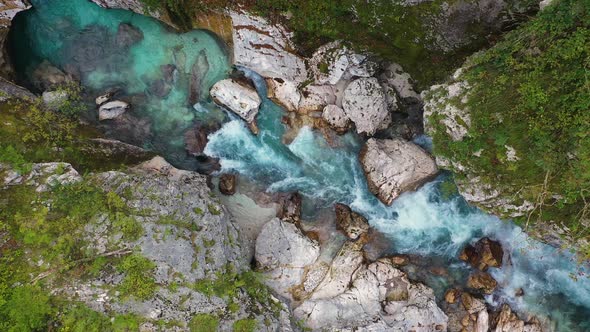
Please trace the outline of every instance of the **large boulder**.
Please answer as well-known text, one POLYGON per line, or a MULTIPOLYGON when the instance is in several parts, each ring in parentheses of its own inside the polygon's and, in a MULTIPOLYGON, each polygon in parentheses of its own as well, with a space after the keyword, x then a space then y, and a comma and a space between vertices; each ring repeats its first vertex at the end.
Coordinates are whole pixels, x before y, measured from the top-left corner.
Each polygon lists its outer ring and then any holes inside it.
POLYGON ((327 105, 323 110, 322 115, 323 119, 328 123, 330 127, 338 133, 342 134, 347 132, 350 128, 351 124, 350 120, 347 115, 342 108, 335 105, 327 105))
POLYGON ((320 252, 319 244, 305 236, 302 232, 295 224, 283 221, 275 217, 263 227, 256 241, 255 253, 255 257, 258 267, 265 273, 267 285, 278 293, 286 298, 292 298, 291 289, 302 284, 307 267, 313 264, 318 259, 320 252))
POLYGON ((266 78, 277 78, 287 81, 298 83, 305 81, 307 78, 307 70, 305 64, 304 59, 293 53, 294 46, 291 41, 292 33, 285 30, 282 26, 269 23, 266 19, 259 17, 251 16, 245 13, 237 12, 231 12, 233 28, 234 52, 234 59, 235 63, 253 70, 266 78))
POLYGON ((388 109, 386 96, 381 86, 376 78, 360 78, 350 83, 346 88, 343 95, 342 106, 346 114, 355 125, 356 129, 359 134, 366 134, 370 136, 379 130, 387 128, 391 122, 391 115, 388 109))
POLYGON ((320 298, 313 298, 304 302, 294 310, 295 317, 304 320, 306 326, 315 330, 330 331, 350 330, 361 329, 371 331, 446 331, 447 317, 436 304, 433 291, 424 285, 410 282, 405 273, 384 262, 378 261, 367 266, 362 265, 350 275, 347 283, 340 288, 338 293, 320 298))
POLYGON ((436 175, 438 171, 435 161, 430 155, 416 144, 399 139, 385 140, 373 139, 369 139, 362 149, 360 155, 360 160, 368 181, 369 189, 385 204, 390 204, 400 195, 404 192, 417 189, 421 185, 436 175))
POLYGON ((248 123, 253 123, 258 113, 261 102, 261 100, 257 92, 252 88, 244 85, 233 79, 226 79, 218 82, 212 87, 210 93, 215 102, 227 108, 238 115, 248 123))

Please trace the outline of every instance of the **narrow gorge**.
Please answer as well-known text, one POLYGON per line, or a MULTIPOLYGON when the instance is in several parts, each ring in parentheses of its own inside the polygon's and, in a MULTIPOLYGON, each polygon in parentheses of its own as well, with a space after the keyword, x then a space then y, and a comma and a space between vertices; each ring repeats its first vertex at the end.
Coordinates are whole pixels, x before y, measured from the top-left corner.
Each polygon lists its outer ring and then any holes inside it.
POLYGON ((590 3, 584 0, 524 1, 481 0, 372 2, 349 0, 316 8, 307 1, 273 5, 268 2, 167 1, 6 0, 0 2, 3 48, 0 74, 0 330, 13 331, 533 331, 590 331, 590 269, 588 258, 589 123, 590 3), (354 21, 359 31, 346 31, 347 21, 310 29, 316 17, 301 18, 301 14, 324 10, 354 21), (562 78, 557 87, 540 80, 562 78), (566 114, 551 111, 568 107, 566 114))

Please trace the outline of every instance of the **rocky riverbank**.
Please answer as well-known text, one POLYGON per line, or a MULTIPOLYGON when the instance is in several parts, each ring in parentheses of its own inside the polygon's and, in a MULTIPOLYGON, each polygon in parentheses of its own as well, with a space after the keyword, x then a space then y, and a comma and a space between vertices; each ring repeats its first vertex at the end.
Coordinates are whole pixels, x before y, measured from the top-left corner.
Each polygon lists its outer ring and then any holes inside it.
MULTIPOLYGON (((266 331, 316 330, 343 331, 513 331, 536 332, 553 326, 543 317, 537 318, 521 310, 517 313, 498 295, 506 285, 496 278, 497 271, 511 266, 512 253, 504 250, 500 239, 483 238, 465 246, 458 257, 447 260, 466 273, 462 281, 440 266, 424 267, 429 258, 409 252, 395 253, 381 244, 392 242, 352 205, 338 203, 310 221, 300 192, 267 193, 267 187, 240 192, 243 174, 230 173, 223 159, 205 155, 208 140, 221 128, 221 122, 195 122, 184 127, 174 145, 186 149, 187 157, 198 161, 213 178, 173 167, 160 157, 120 171, 98 172, 83 176, 69 163, 33 163, 30 169, 1 164, 3 208, 14 203, 17 191, 47 215, 41 217, 29 210, 9 216, 11 231, 0 230, 0 249, 19 242, 30 257, 19 262, 31 276, 18 281, 32 284, 65 301, 80 301, 107 320, 130 316, 139 331, 175 330, 266 331), (94 187, 75 190, 95 193, 106 210, 92 211, 68 230, 82 242, 59 238, 76 249, 56 257, 26 241, 28 235, 44 246, 48 232, 36 223, 20 227, 22 213, 32 220, 54 221, 51 213, 61 214, 60 189, 88 183, 94 187), (413 280, 410 276, 421 276, 421 268, 447 282, 443 299, 423 280, 413 280), (216 185, 225 197, 217 199, 211 189, 216 185), (219 179, 214 172, 222 169, 226 172, 219 179)), ((432 87, 429 93, 419 94, 412 79, 400 65, 350 47, 339 41, 325 44, 306 57, 295 51, 294 34, 282 25, 244 11, 232 10, 226 14, 231 20, 233 62, 238 72, 211 84, 210 99, 263 142, 272 133, 261 131, 259 121, 270 122, 262 110, 269 98, 287 110, 281 121, 287 128, 279 139, 292 152, 302 129, 318 131, 328 145, 348 136, 358 140, 359 172, 369 190, 385 207, 437 177, 440 166, 466 176, 457 178, 460 191, 468 201, 508 217, 524 216, 536 208, 511 187, 480 182, 474 171, 453 158, 428 152, 428 144, 417 145, 414 140, 422 134, 443 130, 452 142, 468 139, 473 121, 467 106, 471 84, 459 70, 447 84, 432 87), (264 82, 258 82, 251 72, 259 74, 264 82)), ((109 137, 110 123, 117 123, 130 142, 140 145, 152 133, 151 124, 134 118, 133 103, 147 97, 138 94, 121 101, 114 90, 98 96, 93 114, 109 137)), ((189 103, 198 112, 203 91, 198 70, 210 70, 207 56, 195 60, 203 67, 193 67, 187 75, 171 64, 158 67, 159 79, 149 81, 145 96, 167 98, 178 80, 190 81, 189 103)), ((54 88, 78 79, 49 63, 40 64, 36 82, 44 92, 39 106, 45 113, 58 111, 75 93, 54 88)), ((144 39, 140 29, 125 23, 118 25, 116 42, 126 49, 144 39)), ((147 160, 149 153, 121 142, 100 138, 92 141, 101 144, 147 160)), ((94 1, 105 7, 145 12, 140 2, 94 1)), ((522 159, 522 152, 505 143, 499 162, 509 164, 522 159)), ((36 98, 24 89, 6 83, 8 96, 36 98)), ((5 13, 26 9, 20 2, 5 13)), ((151 15, 170 23, 165 13, 151 15)), ((524 289, 507 298, 523 298, 524 289)), ((257 154, 259 160, 279 157, 257 154)), ((66 320, 58 315, 53 319, 63 325, 66 320)), ((79 213, 78 205, 68 212, 79 213)), ((496 2, 489 10, 497 12, 496 2)))

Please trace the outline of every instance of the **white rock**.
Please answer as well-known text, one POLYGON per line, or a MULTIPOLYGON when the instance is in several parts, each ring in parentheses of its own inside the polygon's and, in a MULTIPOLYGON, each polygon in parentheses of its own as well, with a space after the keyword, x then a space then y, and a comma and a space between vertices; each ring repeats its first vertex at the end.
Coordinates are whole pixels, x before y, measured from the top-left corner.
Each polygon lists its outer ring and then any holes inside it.
POLYGON ((118 118, 122 115, 128 110, 130 106, 128 103, 121 101, 112 101, 104 104, 99 107, 99 119, 100 121, 118 118))
POLYGON ((210 93, 215 102, 227 108, 238 115, 248 123, 252 123, 255 119, 258 113, 261 100, 256 91, 252 88, 243 85, 232 79, 226 79, 218 82, 212 87, 210 93))
POLYGON ((336 103, 336 87, 329 85, 311 85, 304 88, 302 92, 302 98, 299 104, 298 112, 303 113, 308 113, 316 111, 321 111, 328 105, 336 103))
POLYGON ((13 19, 18 13, 24 10, 31 8, 31 6, 28 1, 24 0, 2 0, 0 7, 0 28, 5 28, 10 26, 13 19))
POLYGON ((49 163, 42 163, 32 164, 30 172, 23 174, 16 172, 6 165, 0 164, 0 170, 5 172, 3 181, 5 185, 9 185, 10 186, 23 184, 36 187, 36 192, 44 192, 50 189, 50 187, 57 185, 63 185, 72 184, 80 181, 83 179, 70 163, 55 162, 51 162, 49 163))
POLYGON ((327 105, 322 112, 322 116, 331 127, 332 128, 337 131, 347 131, 350 125, 350 120, 346 114, 343 109, 335 105, 327 105))
POLYGON ((352 52, 339 41, 335 41, 322 46, 315 51, 309 62, 311 71, 317 84, 328 84, 335 85, 342 80, 349 80, 353 77, 371 77, 375 73, 377 66, 374 62, 368 60, 367 56, 352 52))
POLYGON ((360 160, 367 178, 368 184, 371 191, 374 194, 385 204, 390 204, 402 193, 411 190, 415 190, 426 181, 430 179, 436 175, 438 171, 435 161, 430 155, 416 144, 399 139, 387 140, 369 139, 361 151, 360 156, 360 160))
POLYGON ((233 27, 234 59, 236 64, 241 65, 253 70, 266 78, 279 78, 299 84, 307 79, 307 71, 304 60, 290 51, 295 47, 291 41, 292 33, 286 31, 282 26, 276 25, 272 25, 266 20, 260 17, 251 16, 245 13, 231 12, 232 23, 233 27))
POLYGON ((95 102, 97 106, 99 106, 107 102, 111 99, 112 95, 111 93, 107 93, 96 97, 95 102))
POLYGON ((318 259, 320 252, 319 244, 305 236, 294 224, 282 221, 278 218, 274 218, 263 227, 256 241, 255 254, 255 258, 259 267, 264 271, 266 276, 265 283, 279 294, 288 298, 291 298, 290 290, 294 287, 302 284, 306 267, 314 263, 318 259))
POLYGON ((272 78, 267 79, 268 93, 268 97, 278 104, 285 108, 286 110, 294 112, 298 110, 299 104, 302 98, 296 83, 291 81, 286 81, 282 79, 272 78))
POLYGON ((328 298, 332 298, 346 291, 353 276, 359 269, 362 265, 364 259, 361 244, 353 242, 346 242, 332 262, 329 272, 315 290, 311 297, 312 300, 316 300, 328 298))
POLYGON ((539 6, 540 10, 542 10, 553 3, 555 1, 553 0, 543 0, 539 2, 539 6))
POLYGON ((376 131, 387 128, 391 122, 391 115, 388 109, 385 93, 376 78, 362 78, 354 81, 349 84, 344 92, 342 104, 344 110, 347 115, 355 125, 358 133, 364 133, 372 136, 376 131))
POLYGON ((414 98, 420 100, 420 95, 415 91, 412 83, 413 81, 411 77, 408 73, 404 72, 402 67, 395 63, 391 63, 386 69, 380 76, 379 78, 381 82, 385 87, 390 88, 396 92, 399 97, 403 99, 408 98, 414 98))

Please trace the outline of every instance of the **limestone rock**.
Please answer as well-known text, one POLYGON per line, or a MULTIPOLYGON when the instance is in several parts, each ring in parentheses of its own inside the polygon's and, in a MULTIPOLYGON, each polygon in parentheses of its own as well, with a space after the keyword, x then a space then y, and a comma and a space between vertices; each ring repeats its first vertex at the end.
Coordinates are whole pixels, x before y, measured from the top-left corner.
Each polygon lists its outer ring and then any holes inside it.
POLYGON ((379 77, 379 79, 385 91, 388 98, 388 103, 390 108, 398 106, 393 104, 394 101, 392 97, 392 93, 399 96, 401 99, 413 98, 421 101, 420 95, 415 91, 412 78, 409 74, 405 72, 401 66, 395 63, 390 63, 379 77))
POLYGON ((298 111, 299 104, 302 98, 302 96, 298 88, 297 83, 278 78, 270 78, 266 80, 268 88, 268 97, 276 103, 284 107, 287 111, 294 112, 298 111))
POLYGON ((376 78, 360 78, 350 83, 345 89, 342 102, 342 106, 346 114, 355 125, 358 133, 360 134, 364 133, 370 136, 379 130, 387 128, 391 122, 391 115, 388 110, 386 96, 381 86, 376 78))
POLYGON ((316 111, 321 111, 328 105, 336 103, 336 87, 329 85, 311 85, 306 87, 302 91, 302 98, 299 104, 297 111, 304 114, 310 113, 316 111))
POLYGON ((352 211, 349 206, 342 204, 338 203, 335 204, 336 220, 337 227, 346 235, 353 240, 357 240, 359 237, 368 232, 370 227, 367 219, 361 215, 357 213, 352 211))
POLYGON ((341 81, 349 80, 353 77, 370 77, 374 75, 376 70, 377 65, 368 59, 367 55, 357 54, 350 50, 339 41, 335 41, 322 46, 316 50, 309 61, 309 66, 316 82, 320 84, 328 84, 335 85, 341 81))
POLYGON ((328 105, 323 109, 322 116, 324 119, 330 126, 334 130, 339 133, 346 133, 350 129, 351 125, 350 120, 346 114, 343 109, 335 105, 328 105))
POLYGON ((304 318, 306 325, 310 328, 318 330, 337 331, 348 329, 353 330, 382 331, 446 331, 447 317, 436 305, 432 290, 421 284, 412 284, 404 273, 385 263, 375 262, 365 267, 361 267, 353 274, 350 282, 343 292, 335 296, 308 300, 304 302, 293 311, 296 318, 304 318))
POLYGON ((424 100, 424 127, 427 132, 431 132, 436 124, 432 122, 436 115, 442 115, 440 122, 445 128, 446 132, 453 141, 461 141, 467 134, 471 124, 471 117, 468 109, 466 105, 469 88, 468 82, 462 81, 457 81, 449 84, 437 85, 431 87, 429 91, 423 92, 422 96, 424 100))
POLYGON ((387 140, 369 139, 361 151, 360 156, 360 160, 367 178, 369 188, 384 204, 390 204, 402 193, 410 190, 414 190, 437 174, 438 170, 434 161, 431 156, 416 144, 399 139, 387 140))
POLYGON ((305 236, 295 224, 282 221, 278 218, 274 218, 263 227, 256 241, 255 253, 255 257, 258 267, 263 271, 266 276, 266 284, 281 295, 287 298, 291 298, 290 289, 302 283, 306 267, 314 263, 319 256, 320 252, 319 244, 305 236))
POLYGON ((115 100, 117 101, 112 101, 102 104, 99 108, 99 120, 101 121, 105 120, 109 120, 117 118, 121 116, 129 109, 130 105, 126 102, 115 100))
POLYGON ((222 174, 219 179, 219 190, 222 194, 227 195, 232 195, 236 193, 236 189, 237 175, 235 174, 222 174))
POLYGON ((216 83, 211 89, 210 93, 215 102, 227 108, 238 115, 248 123, 253 123, 258 113, 261 102, 260 98, 255 90, 240 83, 232 79, 226 79, 216 83))
POLYGON ((502 266, 503 254, 503 250, 501 244, 486 237, 476 241, 476 246, 468 245, 464 248, 459 257, 461 260, 465 261, 482 271, 486 271, 490 267, 494 267, 498 268, 502 266))
POLYGON ((58 185, 66 185, 75 183, 81 181, 82 178, 76 170, 69 163, 55 162, 48 163, 41 163, 33 164, 28 172, 23 174, 16 172, 5 165, 0 164, 0 170, 5 170, 6 172, 3 179, 2 184, 7 186, 22 185, 33 186, 37 192, 43 192, 48 191, 52 187, 58 185))
POLYGON ((292 33, 288 32, 282 27, 277 25, 273 25, 266 20, 260 17, 251 16, 245 13, 233 12, 231 14, 233 29, 234 53, 234 59, 235 63, 253 70, 266 78, 278 78, 298 84, 307 79, 307 70, 303 59, 290 51, 295 48, 291 41, 292 33))
POLYGON ((5 42, 13 19, 19 12, 29 9, 31 6, 29 0, 0 0, 0 46, 2 51, 0 51, 0 76, 8 78, 14 75, 14 71, 6 50, 5 42))
POLYGON ((497 283, 491 275, 485 272, 475 272, 470 275, 467 282, 467 286, 474 289, 478 290, 486 294, 492 294, 496 287, 497 283))

